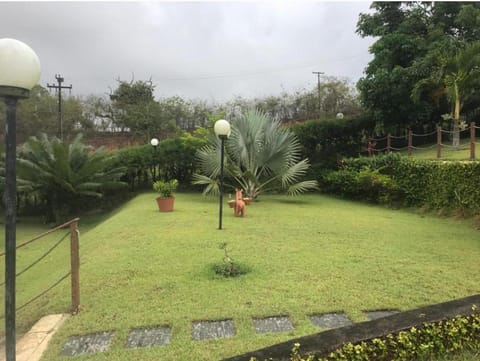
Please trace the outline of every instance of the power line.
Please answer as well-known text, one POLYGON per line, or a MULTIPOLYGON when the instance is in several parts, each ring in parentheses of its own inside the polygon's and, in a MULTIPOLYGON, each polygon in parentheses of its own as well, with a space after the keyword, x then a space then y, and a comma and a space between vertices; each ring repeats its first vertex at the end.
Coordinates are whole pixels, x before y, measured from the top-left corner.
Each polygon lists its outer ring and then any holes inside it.
POLYGON ((257 76, 267 74, 277 73, 282 72, 299 70, 307 68, 311 68, 319 63, 324 64, 331 62, 336 62, 347 61, 358 57, 363 54, 358 54, 348 58, 331 59, 327 61, 317 61, 316 64, 293 65, 275 69, 252 71, 245 71, 224 73, 222 74, 204 75, 188 77, 162 77, 158 80, 176 81, 203 80, 214 79, 227 78, 231 78, 247 76, 257 76))

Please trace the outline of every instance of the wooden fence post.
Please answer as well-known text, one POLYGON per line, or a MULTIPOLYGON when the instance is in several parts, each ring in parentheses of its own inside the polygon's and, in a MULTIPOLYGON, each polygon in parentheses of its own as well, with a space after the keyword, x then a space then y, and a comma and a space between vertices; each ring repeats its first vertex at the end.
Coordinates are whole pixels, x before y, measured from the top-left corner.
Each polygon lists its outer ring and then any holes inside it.
POLYGON ((408 135, 408 154, 410 157, 412 153, 413 139, 412 141, 413 135, 413 131, 410 129, 409 128, 408 135))
POLYGON ((71 288, 72 310, 72 314, 76 314, 79 312, 80 300, 80 293, 79 270, 80 266, 79 249, 78 223, 75 221, 70 224, 70 228, 71 262, 71 288))
POLYGON ((442 131, 441 127, 437 127, 437 159, 440 159, 441 157, 442 137, 441 131, 442 131))
POLYGON ((471 122, 470 125, 470 160, 475 160, 475 134, 476 136, 475 127, 475 122, 471 122))
POLYGON ((387 135, 387 153, 390 153, 391 151, 391 135, 389 132, 387 135))

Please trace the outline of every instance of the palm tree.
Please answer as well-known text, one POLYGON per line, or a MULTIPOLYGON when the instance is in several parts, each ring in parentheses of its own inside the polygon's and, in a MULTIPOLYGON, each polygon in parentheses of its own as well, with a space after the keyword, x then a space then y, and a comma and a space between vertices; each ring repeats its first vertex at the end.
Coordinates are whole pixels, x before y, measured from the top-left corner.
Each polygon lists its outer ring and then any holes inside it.
MULTIPOLYGON (((281 189, 293 195, 317 188, 317 182, 312 180, 306 181, 300 181, 310 167, 308 159, 300 160, 301 145, 295 135, 287 129, 281 127, 279 120, 273 120, 264 113, 256 110, 250 110, 234 122, 230 139, 226 142, 225 163, 225 170, 227 177, 234 184, 226 184, 233 188, 241 187, 249 198, 256 199, 260 193, 275 189, 281 189)), ((200 149, 197 153, 197 157, 200 173, 194 175, 194 184, 206 185, 204 193, 218 192, 218 185, 217 181, 220 171, 220 140, 212 137, 210 144, 200 149)))
POLYGON ((414 98, 419 99, 426 92, 430 93, 433 99, 438 103, 439 97, 446 95, 449 101, 453 106, 452 116, 453 120, 453 147, 458 149, 460 140, 460 118, 463 105, 466 97, 476 88, 478 89, 480 77, 480 42, 473 42, 456 49, 453 53, 443 49, 435 53, 429 58, 432 59, 435 65, 431 72, 429 77, 420 81, 416 84, 412 94, 414 98))
POLYGON ((82 144, 80 135, 75 138, 72 143, 65 142, 55 137, 48 138, 46 134, 41 134, 37 137, 30 137, 20 150, 17 158, 19 189, 38 195, 47 201, 47 221, 52 222, 62 221, 64 217, 68 216, 80 202, 90 199, 102 197, 104 191, 108 189, 123 187, 125 183, 117 181, 124 173, 124 167, 107 168, 108 155, 101 148, 95 151, 89 146, 82 144))

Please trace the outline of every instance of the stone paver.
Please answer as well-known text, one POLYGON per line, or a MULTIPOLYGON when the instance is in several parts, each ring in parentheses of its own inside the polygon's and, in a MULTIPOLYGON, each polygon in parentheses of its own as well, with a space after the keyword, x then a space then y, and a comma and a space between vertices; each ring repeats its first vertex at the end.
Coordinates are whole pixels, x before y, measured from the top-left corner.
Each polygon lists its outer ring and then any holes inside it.
POLYGON ((256 333, 286 332, 294 330, 293 325, 290 320, 287 316, 270 316, 272 317, 261 318, 253 320, 254 325, 256 333))
POLYGON ((90 334, 79 336, 72 336, 65 344, 62 351, 62 355, 71 356, 94 353, 103 352, 107 351, 110 348, 111 340, 114 334, 113 332, 100 332, 98 333, 90 334))
MULTIPOLYGON (((54 331, 59 328, 68 315, 51 315, 41 320, 23 337, 21 342, 17 343, 17 361, 38 361, 54 331)), ((110 347, 114 332, 105 332, 96 333, 70 337, 63 347, 61 354, 67 356, 96 353, 107 351, 110 347)), ((166 326, 131 329, 125 344, 125 348, 132 348, 162 346, 169 345, 172 334, 171 328, 166 326)), ((236 333, 234 321, 231 319, 204 321, 193 321, 191 335, 193 340, 206 340, 233 337, 236 333)), ((255 331, 260 334, 267 333, 294 331, 294 327, 288 316, 272 316, 252 319, 255 331)), ((352 321, 342 312, 332 313, 307 316, 315 326, 322 328, 337 328, 351 325, 352 321)), ((386 317, 401 312, 396 310, 377 310, 375 311, 364 311, 365 316, 370 320, 386 317)), ((4 361, 6 356, 2 356, 0 361, 4 361)))
POLYGON ((352 324, 352 321, 343 313, 328 313, 330 314, 317 315, 313 315, 309 316, 310 321, 316 326, 322 328, 337 328, 347 326, 352 324))
POLYGON ((199 321, 193 322, 192 327, 192 338, 195 340, 204 340, 231 337, 235 335, 235 328, 233 320, 227 319, 228 320, 210 321, 199 321))
POLYGON ((166 345, 170 343, 171 333, 171 329, 168 327, 158 327, 154 328, 150 327, 151 328, 142 328, 131 330, 131 331, 127 339, 126 346, 128 348, 151 347, 158 346, 162 346, 166 345))
POLYGON ((363 312, 368 319, 371 320, 375 320, 377 319, 386 317, 400 312, 401 311, 395 310, 378 310, 376 311, 367 311, 363 312))

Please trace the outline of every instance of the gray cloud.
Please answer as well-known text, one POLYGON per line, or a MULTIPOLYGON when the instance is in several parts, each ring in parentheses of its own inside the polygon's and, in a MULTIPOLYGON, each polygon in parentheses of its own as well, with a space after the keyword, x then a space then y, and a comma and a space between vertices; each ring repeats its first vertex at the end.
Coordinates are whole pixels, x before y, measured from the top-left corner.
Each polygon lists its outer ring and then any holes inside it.
POLYGON ((0 2, 0 37, 10 37, 26 42, 37 52, 42 64, 41 85, 53 82, 55 73, 63 74, 66 84, 73 84, 73 94, 82 95, 107 93, 110 87, 116 87, 116 79, 129 80, 134 76, 137 80, 153 79, 158 96, 180 95, 185 97, 224 101, 238 95, 250 97, 281 93, 282 89, 291 91, 314 86, 317 80, 311 71, 323 71, 325 75, 344 77, 357 81, 371 57, 367 50, 373 39, 363 39, 354 33, 359 12, 368 12, 370 2, 125 2, 0 2))

